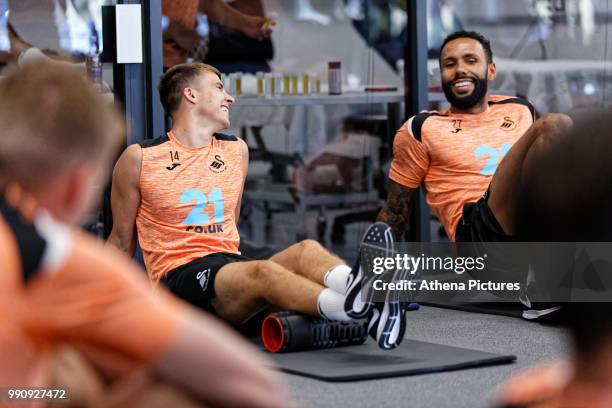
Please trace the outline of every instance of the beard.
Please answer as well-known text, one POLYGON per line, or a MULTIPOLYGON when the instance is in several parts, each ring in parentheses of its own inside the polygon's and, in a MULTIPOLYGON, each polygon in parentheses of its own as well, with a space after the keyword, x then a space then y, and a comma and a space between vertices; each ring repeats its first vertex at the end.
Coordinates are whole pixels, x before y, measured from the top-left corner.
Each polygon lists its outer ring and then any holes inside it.
POLYGON ((468 78, 474 80, 474 90, 469 95, 462 97, 455 95, 452 90, 452 82, 456 81, 458 78, 442 83, 442 87, 446 98, 453 107, 462 110, 468 110, 482 102, 486 96, 488 85, 488 80, 484 77, 478 77, 474 78, 468 78))

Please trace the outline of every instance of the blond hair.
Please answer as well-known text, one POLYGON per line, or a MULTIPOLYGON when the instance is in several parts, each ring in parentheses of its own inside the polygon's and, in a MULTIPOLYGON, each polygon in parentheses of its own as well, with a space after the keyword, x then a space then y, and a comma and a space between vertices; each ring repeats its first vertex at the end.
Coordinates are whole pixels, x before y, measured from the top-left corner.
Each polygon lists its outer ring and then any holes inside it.
POLYGON ((161 76, 158 88, 162 105, 167 113, 172 117, 180 106, 184 89, 192 85, 192 81, 204 73, 209 72, 214 74, 221 78, 221 74, 219 70, 210 65, 201 63, 187 63, 174 66, 167 71, 161 76))
POLYGON ((110 160, 123 139, 124 131, 123 121, 114 107, 103 99, 102 95, 92 87, 83 74, 74 68, 55 63, 44 62, 33 64, 16 70, 0 81, 0 127, 2 134, 0 138, 0 186, 13 181, 27 188, 43 185, 72 166, 110 160))

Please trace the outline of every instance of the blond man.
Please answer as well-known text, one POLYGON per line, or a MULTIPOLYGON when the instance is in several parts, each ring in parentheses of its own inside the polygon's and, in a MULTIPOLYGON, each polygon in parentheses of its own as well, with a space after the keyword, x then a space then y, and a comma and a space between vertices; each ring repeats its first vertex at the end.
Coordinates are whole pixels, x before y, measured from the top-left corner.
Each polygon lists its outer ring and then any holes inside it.
MULTIPOLYGON (((354 302, 346 300, 361 266, 350 267, 315 241, 307 240, 292 245, 266 260, 250 260, 240 254, 237 223, 248 166, 248 149, 243 140, 218 132, 230 126, 229 111, 234 99, 223 87, 219 71, 210 65, 194 63, 177 65, 166 72, 160 80, 159 88, 162 105, 173 120, 173 128, 166 134, 128 147, 119 159, 114 172, 111 199, 113 214, 113 230, 108 240, 130 255, 134 253, 137 237, 143 252, 146 268, 152 281, 166 286, 178 296, 232 323, 242 323, 258 311, 271 305, 279 308, 340 321, 349 321, 354 302)), ((389 301, 377 305, 379 313, 368 314, 371 333, 382 349, 395 348, 402 341, 405 325, 404 310, 397 301, 393 306, 389 301)), ((385 234, 366 233, 366 236, 379 236, 384 240, 385 234)), ((386 226, 376 225, 370 228, 384 230, 386 226)))
POLYGON ((51 381, 48 356, 61 345, 71 345, 108 376, 116 378, 138 367, 147 366, 168 383, 177 385, 211 404, 222 406, 284 406, 288 404, 283 388, 273 374, 266 369, 267 362, 239 338, 217 322, 162 293, 154 296, 144 275, 119 251, 105 246, 70 226, 78 222, 99 194, 92 186, 100 185, 123 134, 118 116, 75 70, 47 64, 29 66, 6 77, 0 84, 0 123, 4 129, 0 144, 0 255, 4 266, 1 275, 0 324, 0 350, 3 355, 0 382, 4 386, 46 386, 51 381))

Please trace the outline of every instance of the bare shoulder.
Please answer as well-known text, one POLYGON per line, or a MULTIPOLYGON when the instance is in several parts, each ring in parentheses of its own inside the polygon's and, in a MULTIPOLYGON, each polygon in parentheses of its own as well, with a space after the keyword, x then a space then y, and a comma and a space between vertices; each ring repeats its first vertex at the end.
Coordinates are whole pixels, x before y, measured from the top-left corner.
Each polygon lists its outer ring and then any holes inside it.
POLYGON ((132 144, 126 148, 119 158, 116 164, 113 176, 114 180, 118 179, 127 183, 139 182, 140 173, 142 158, 142 149, 140 145, 136 144, 132 144))
POLYGON ((246 142, 243 139, 239 138, 238 137, 238 141, 240 146, 240 151, 242 152, 243 156, 248 157, 249 153, 248 146, 246 142))
POLYGON ((248 172, 249 162, 250 158, 249 157, 249 149, 247 144, 244 140, 239 138, 240 148, 241 153, 242 165, 245 179, 248 172))
POLYGON ((124 156, 127 161, 128 161, 133 164, 137 162, 138 162, 139 165, 142 158, 142 147, 138 144, 132 144, 125 149, 121 156, 120 161, 124 156))

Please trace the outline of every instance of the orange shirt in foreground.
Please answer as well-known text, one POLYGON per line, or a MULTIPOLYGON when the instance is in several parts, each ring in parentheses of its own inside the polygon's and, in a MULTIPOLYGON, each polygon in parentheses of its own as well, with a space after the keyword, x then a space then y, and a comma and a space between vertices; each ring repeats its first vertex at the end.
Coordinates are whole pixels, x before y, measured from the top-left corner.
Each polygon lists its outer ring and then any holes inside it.
POLYGON ((464 204, 477 201, 487 189, 498 164, 512 146, 533 123, 535 116, 534 109, 530 103, 524 99, 512 97, 489 96, 487 110, 479 114, 454 114, 449 111, 441 112, 434 111, 421 113, 409 119, 397 132, 394 140, 393 159, 389 175, 390 180, 409 188, 417 188, 424 182, 425 198, 431 209, 443 225, 450 239, 454 240, 457 225, 461 217, 464 204))
POLYGON ((118 375, 144 364, 154 361, 175 339, 186 310, 183 305, 163 293, 152 294, 145 273, 137 268, 117 250, 104 246, 93 238, 56 222, 45 212, 40 209, 29 222, 18 209, 21 203, 8 201, 0 195, 0 256, 3 266, 0 278, 0 385, 5 386, 25 387, 50 385, 48 357, 59 345, 70 345, 101 367, 118 375))

